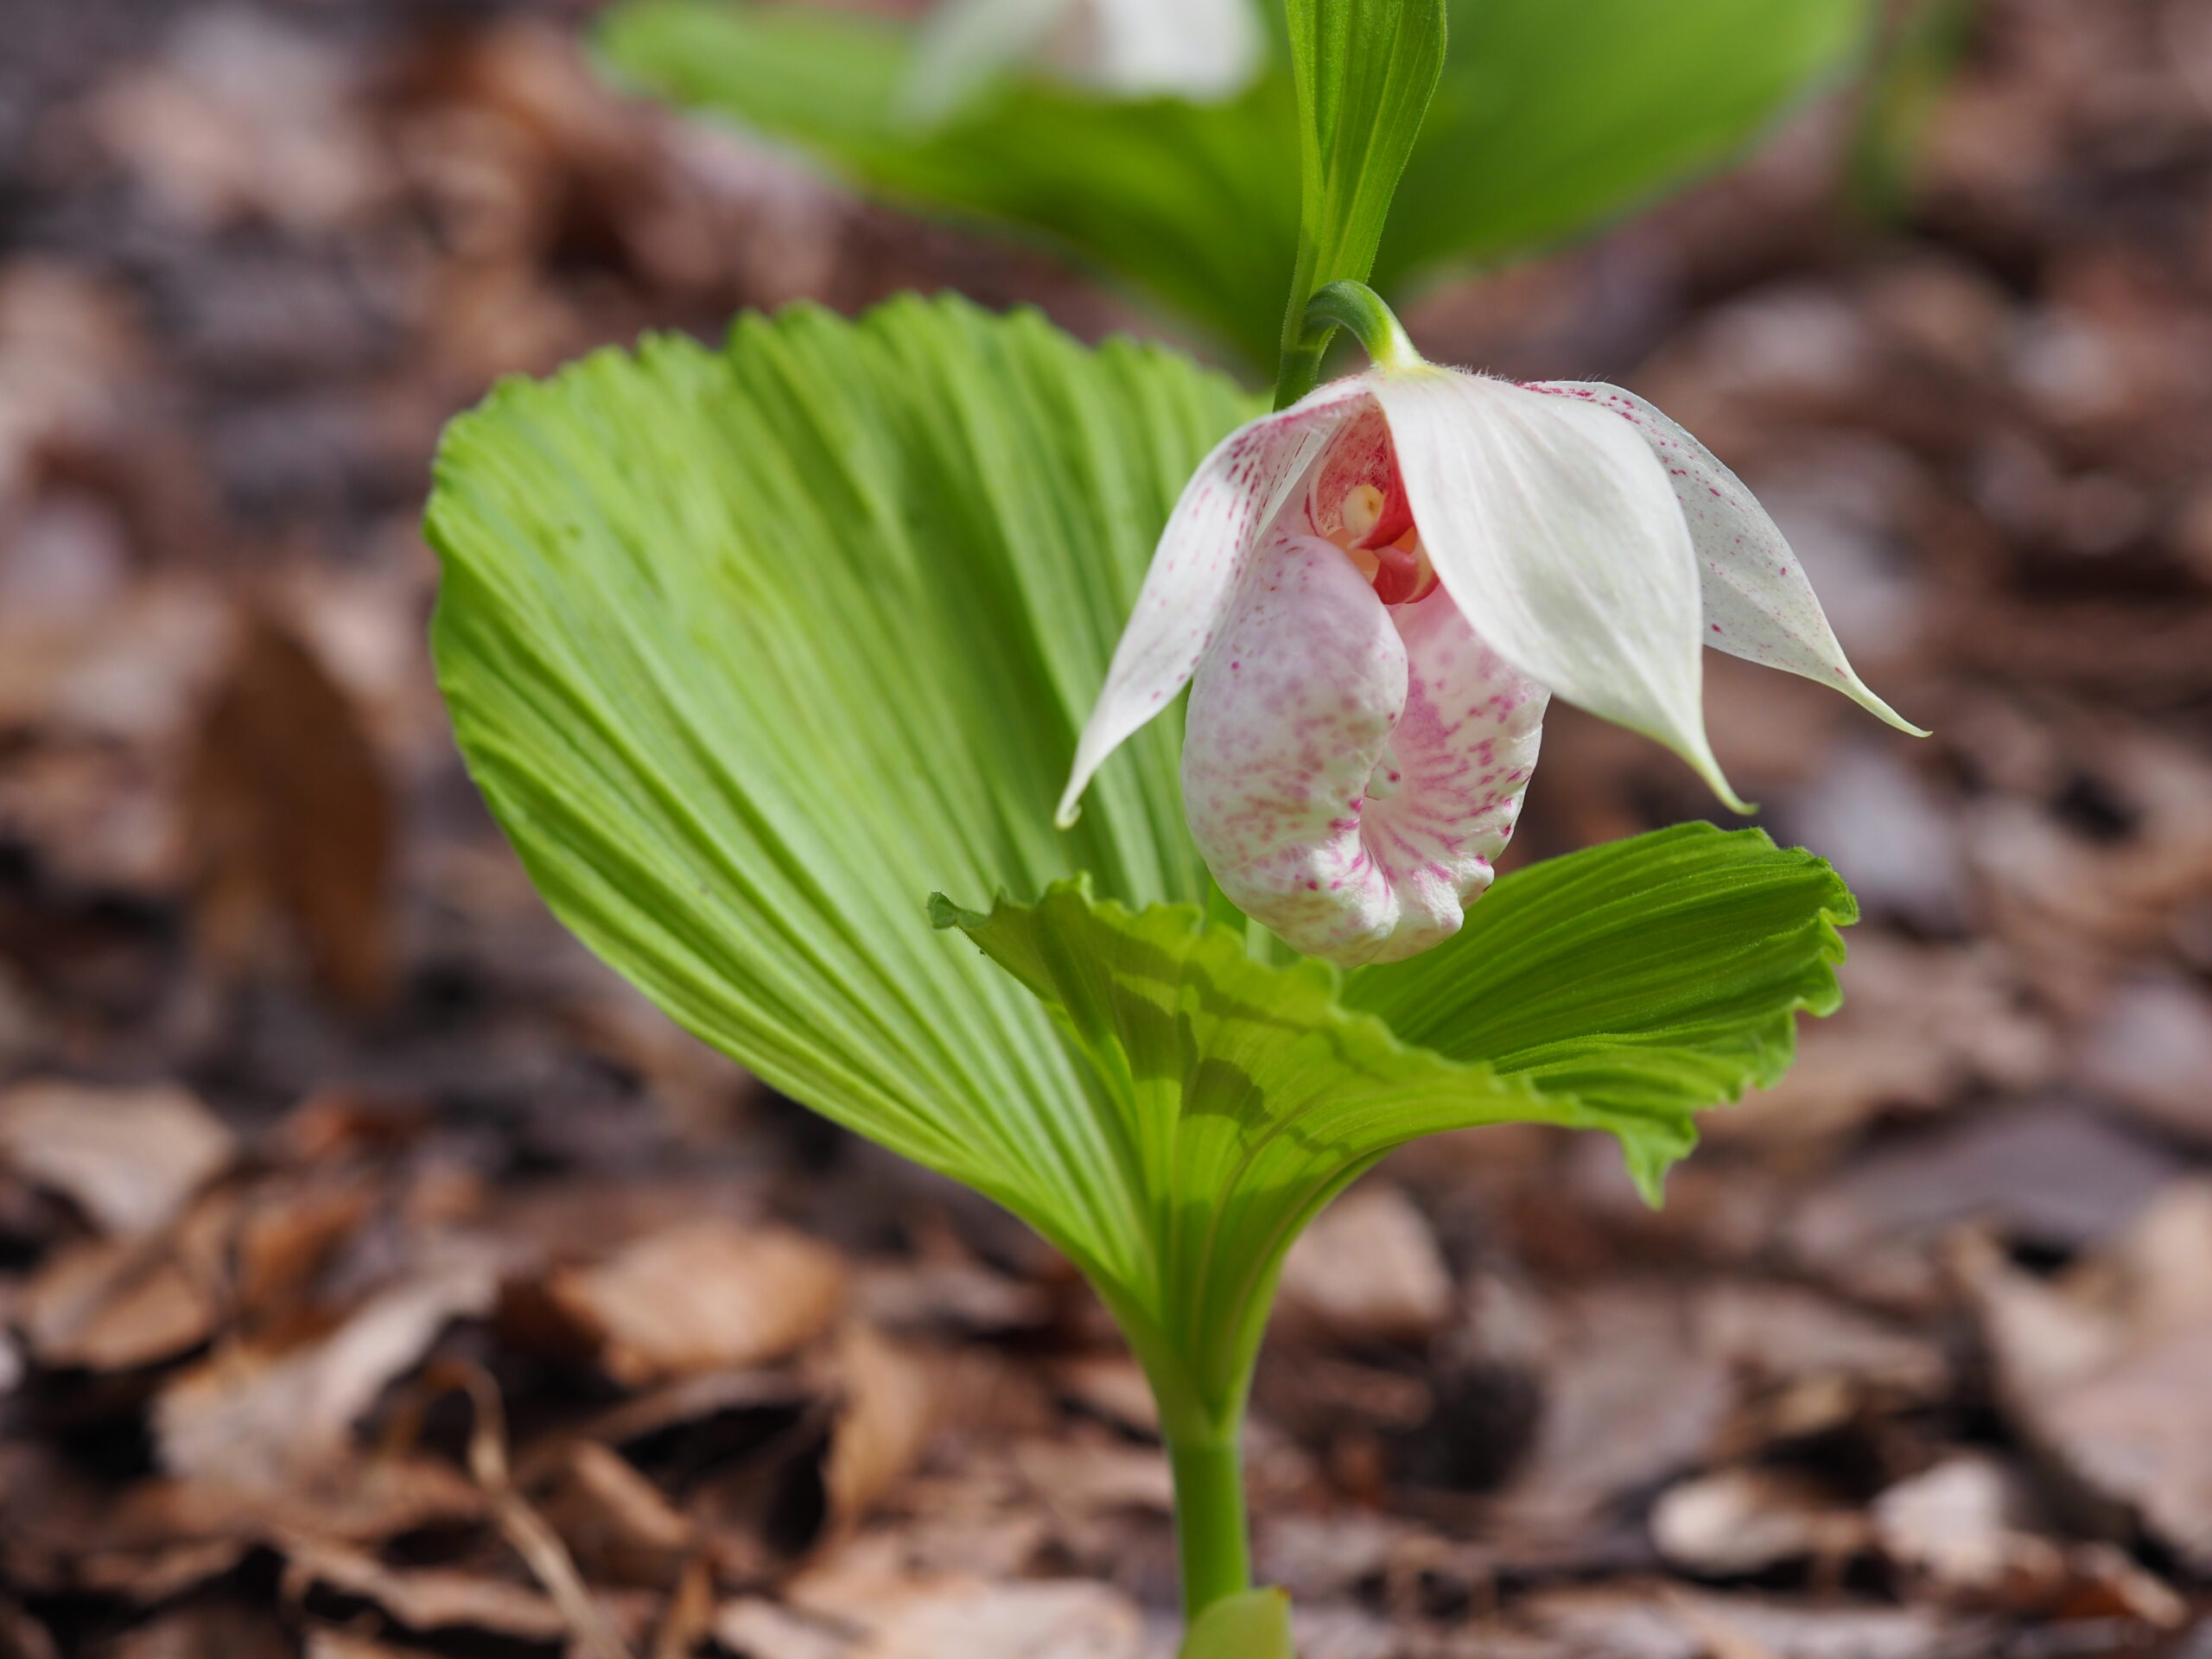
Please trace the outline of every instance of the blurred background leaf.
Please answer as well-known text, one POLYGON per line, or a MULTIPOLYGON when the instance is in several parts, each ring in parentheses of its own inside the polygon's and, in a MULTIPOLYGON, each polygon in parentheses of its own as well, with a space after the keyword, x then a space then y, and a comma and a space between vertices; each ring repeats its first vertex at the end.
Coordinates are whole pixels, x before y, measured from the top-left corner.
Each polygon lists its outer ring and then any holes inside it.
MULTIPOLYGON (((1040 237, 1180 315, 1252 369, 1271 365, 1299 229, 1299 148, 1290 67, 1280 60, 1238 99, 1210 107, 1164 99, 1121 103, 1033 74, 1009 76, 931 133, 918 134, 897 119, 894 105, 911 57, 910 33, 895 25, 810 8, 739 0, 626 0, 604 18, 598 42, 610 64, 647 91, 792 144, 858 188, 917 209, 978 219, 1040 237)), ((1853 65, 1869 35, 1874 0, 1584 0, 1567 27, 1554 0, 1453 0, 1444 76, 1405 173, 1374 271, 1387 296, 1459 263, 1504 261, 1582 232, 1739 150, 1795 99, 1853 65)))
POLYGON ((1910 205, 1918 160, 1928 127, 1956 67, 1971 43, 1980 10, 1980 0, 1910 0, 1887 29, 1869 76, 1847 165, 1847 194, 1860 215, 1876 226, 1891 226, 1902 219, 1910 205))
POLYGON ((1736 153, 1797 98, 1858 60, 1877 8, 1865 0, 1586 0, 1565 8, 1550 0, 1455 0, 1448 65, 1401 187, 1374 284, 1388 293, 1452 263, 1500 261, 1585 232, 1736 153))
POLYGON ((1007 79, 928 131, 918 131, 898 110, 911 59, 908 33, 889 23, 815 8, 702 0, 640 0, 609 13, 599 35, 603 53, 633 79, 679 104, 711 111, 798 147, 858 187, 907 207, 988 222, 1039 236, 1133 284, 1253 365, 1272 362, 1286 283, 1297 248, 1300 203, 1293 93, 1287 72, 1277 66, 1236 99, 1210 106, 1173 99, 1121 100, 1033 75, 1007 79))

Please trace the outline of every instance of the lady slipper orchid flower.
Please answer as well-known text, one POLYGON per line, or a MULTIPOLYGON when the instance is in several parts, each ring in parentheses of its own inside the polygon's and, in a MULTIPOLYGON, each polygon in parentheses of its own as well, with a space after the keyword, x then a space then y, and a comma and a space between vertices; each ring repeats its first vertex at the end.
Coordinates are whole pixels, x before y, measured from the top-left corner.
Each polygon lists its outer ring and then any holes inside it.
POLYGON ((1634 393, 1597 383, 1520 384, 1425 364, 1408 348, 1234 432, 1201 464, 1171 516, 1080 742, 1058 818, 1065 828, 1100 764, 1191 683, 1181 775, 1189 829, 1224 895, 1297 950, 1345 966, 1403 959, 1445 941, 1486 887, 1522 806, 1550 695, 1654 738, 1684 757, 1732 809, 1745 810, 1710 753, 1701 711, 1702 645, 1830 684, 1894 726, 1917 734, 1853 673, 1783 534, 1742 483, 1689 434, 1634 393))

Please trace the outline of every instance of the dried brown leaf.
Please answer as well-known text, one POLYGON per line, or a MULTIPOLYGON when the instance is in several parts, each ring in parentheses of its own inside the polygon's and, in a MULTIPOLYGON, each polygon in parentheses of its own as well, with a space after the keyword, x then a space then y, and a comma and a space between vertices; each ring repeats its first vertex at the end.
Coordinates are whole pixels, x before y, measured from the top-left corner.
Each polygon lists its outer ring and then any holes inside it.
POLYGON ((1726 1422, 1739 1390, 1728 1359, 1698 1342, 1693 1308, 1667 1287, 1621 1282, 1604 1286, 1554 1307, 1548 1351, 1539 1369, 1542 1404, 1535 1445, 1498 1501, 1510 1523, 1538 1539, 1578 1529, 1618 1497, 1705 1461, 1726 1422))
POLYGON ((1439 1331, 1452 1312, 1453 1289, 1451 1276, 1427 1219, 1402 1188, 1385 1181, 1369 1180, 1326 1209, 1294 1246, 1282 1270, 1280 1319, 1287 1330, 1317 1334, 1350 1344, 1418 1341, 1439 1331))
POLYGON ((59 1650, 46 1627, 14 1603, 0 1600, 0 1659, 59 1659, 59 1650))
POLYGON ((2187 1604, 2171 1588, 2109 1544, 2061 1541, 2036 1529, 2048 1524, 2032 1489, 2019 1472, 1984 1454, 1962 1452, 1883 1491, 1872 1505, 1871 1518, 1882 1552, 1943 1599, 1964 1605, 1998 1608, 2024 1615, 2076 1618, 2123 1618, 2160 1629, 2176 1628, 2187 1618, 2187 1604))
POLYGON ((175 1357, 207 1342, 216 1328, 221 1311, 204 1284, 179 1263, 168 1258, 150 1259, 128 1243, 101 1242, 81 1245, 59 1254, 26 1289, 18 1312, 32 1352, 41 1364, 53 1368, 82 1367, 97 1371, 123 1371, 175 1357))
POLYGON ((0 1093, 0 1159, 30 1180, 67 1196, 97 1226, 111 1234, 142 1234, 175 1220, 199 1186, 229 1166, 237 1153, 233 1135, 187 1091, 170 1085, 115 1090, 50 1079, 18 1084, 0 1093))
POLYGON ((371 1555, 333 1544, 295 1538, 285 1542, 284 1599, 297 1605, 316 1588, 371 1602, 405 1630, 418 1634, 474 1631, 536 1643, 560 1642, 569 1635, 569 1621, 554 1600, 537 1588, 458 1569, 388 1567, 371 1555))
POLYGON ((217 969, 236 978, 259 963, 278 922, 290 930, 324 987, 352 1006, 368 1007, 384 996, 391 969, 387 888, 395 831, 394 807, 383 765, 352 702, 298 636, 259 605, 245 607, 229 671, 203 715, 194 746, 186 793, 188 831, 199 877, 198 922, 203 946, 217 969))
POLYGON ((713 1628, 718 1646, 750 1659, 843 1659, 852 1651, 854 1626, 843 1622, 832 1623, 800 1614, 769 1600, 747 1597, 727 1603, 717 1611, 713 1628))
POLYGON ((834 1532, 856 1525, 880 1497, 912 1469, 928 1444, 942 1409, 942 1381, 938 1362, 921 1351, 893 1342, 861 1322, 848 1325, 838 1345, 837 1370, 845 1397, 833 1431, 823 1476, 829 1526, 834 1532))
POLYGON ((790 1585, 786 1599, 791 1608, 832 1631, 843 1630, 859 1636, 849 1659, 1135 1659, 1141 1649, 1142 1625, 1136 1607, 1117 1591, 1095 1583, 1061 1581, 995 1582, 963 1575, 918 1575, 906 1570, 893 1539, 874 1536, 837 1552, 790 1585))
POLYGON ((289 1344, 245 1341, 231 1344, 164 1387, 154 1405, 154 1432, 162 1464, 174 1476, 234 1487, 284 1490, 348 1461, 354 1424, 387 1385, 416 1365, 444 1327, 457 1318, 488 1313, 497 1295, 495 1263, 484 1253, 463 1251, 370 1297, 342 1322, 311 1341, 289 1344))
POLYGON ((841 1306, 847 1278, 842 1258, 828 1246, 786 1229, 744 1227, 721 1218, 706 1218, 650 1235, 622 1249, 605 1262, 559 1273, 548 1287, 552 1302, 601 1343, 601 1361, 612 1375, 632 1387, 684 1373, 753 1366, 787 1356, 827 1329, 841 1306))
POLYGON ((2000 1395, 2023 1430, 2089 1492, 2134 1510, 2154 1535, 2199 1570, 2212 1568, 2212 1390, 2204 1386, 2212 1371, 2212 1185, 2177 1182, 2113 1247, 2049 1285, 2012 1267, 1987 1243, 1968 1241, 1959 1251, 1959 1267, 1975 1301, 1997 1367, 2000 1395))
POLYGON ((374 1544, 411 1530, 472 1523, 482 1518, 485 1506, 475 1487, 446 1461, 426 1457, 386 1456, 349 1459, 323 1467, 285 1487, 230 1484, 219 1475, 200 1479, 140 1481, 110 1509, 107 1522, 114 1535, 125 1538, 268 1540, 304 1535, 341 1542, 374 1544))

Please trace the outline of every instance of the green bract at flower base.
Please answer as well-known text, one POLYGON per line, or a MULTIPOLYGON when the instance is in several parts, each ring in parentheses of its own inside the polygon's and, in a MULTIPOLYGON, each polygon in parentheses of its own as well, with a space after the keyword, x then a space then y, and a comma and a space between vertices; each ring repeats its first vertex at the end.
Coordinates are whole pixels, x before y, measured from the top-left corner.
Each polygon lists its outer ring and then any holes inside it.
POLYGON ((1516 1120, 1611 1130, 1647 1194, 1693 1142, 1692 1112, 1782 1072, 1797 1010, 1830 1010, 1850 896, 1825 863, 1748 832, 1685 825, 1503 876, 1455 939, 1415 960, 1354 970, 1255 961, 1241 931, 1203 920, 1211 887, 1182 822, 1173 711, 1139 733, 1095 784, 1074 831, 1051 822, 1071 752, 1170 507, 1202 455, 1258 408, 1223 378, 1169 353, 1117 342, 1087 351, 1033 316, 993 317, 960 301, 899 300, 849 323, 810 308, 741 321, 721 353, 676 338, 594 355, 547 382, 508 381, 445 438, 427 526, 446 568, 434 633, 439 675, 473 773, 549 902, 570 927, 677 1020, 795 1099, 1000 1201, 1078 1264, 1121 1319, 1156 1389, 1176 1473, 1192 1612, 1247 1588, 1236 1428, 1278 1267, 1300 1228, 1387 1149, 1433 1130, 1516 1120))

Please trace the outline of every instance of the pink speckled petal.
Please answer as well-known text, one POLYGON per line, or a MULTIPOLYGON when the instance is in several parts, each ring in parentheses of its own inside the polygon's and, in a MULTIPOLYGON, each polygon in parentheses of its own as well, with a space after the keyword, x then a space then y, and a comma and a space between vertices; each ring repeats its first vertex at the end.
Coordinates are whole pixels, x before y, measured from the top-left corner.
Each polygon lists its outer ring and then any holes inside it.
POLYGON ((1397 961, 1441 943, 1460 927, 1465 908, 1485 892, 1494 877, 1493 862, 1511 836, 1537 755, 1548 691, 1506 662, 1477 634, 1444 589, 1389 612, 1407 650, 1408 683, 1405 709, 1389 743, 1399 775, 1395 794, 1368 801, 1361 827, 1362 840, 1397 896, 1401 914, 1395 931, 1370 961, 1397 961))
POLYGON ((1640 438, 1614 413, 1580 400, 1535 392, 1501 380, 1427 365, 1371 372, 1367 378, 1388 418, 1415 522, 1443 587, 1505 658, 1559 696, 1608 720, 1649 735, 1681 754, 1732 809, 1749 810, 1729 786, 1709 748, 1703 721, 1698 570, 1687 526, 1665 472, 1640 438))
POLYGON ((1199 666, 1186 716, 1181 776, 1188 823, 1210 869, 1229 899, 1301 951, 1348 965, 1370 959, 1395 929, 1398 905, 1358 833, 1369 783, 1403 709, 1408 684, 1405 648, 1387 610, 1344 552, 1316 537, 1276 538, 1262 548, 1217 645, 1199 666))
POLYGON ((1904 719, 1860 681, 1837 640, 1804 570, 1774 521, 1745 486, 1692 435, 1640 396, 1602 383, 1536 383, 1530 390, 1579 399, 1619 414, 1643 438, 1667 472, 1688 525, 1700 568, 1705 644, 1739 658, 1803 676, 1842 692, 1888 723, 1918 736, 1927 733, 1904 719))
POLYGON ((1309 467, 1369 393, 1362 378, 1333 381, 1286 410, 1249 423, 1233 432, 1200 464, 1170 517, 1108 672, 1106 682, 1079 740, 1070 777, 1055 817, 1062 829, 1074 823, 1081 795, 1096 770, 1118 746, 1161 711, 1189 680, 1217 632, 1262 536, 1297 492, 1309 467))
POLYGON ((1314 537, 1286 537, 1268 543, 1195 679, 1186 724, 1182 781, 1192 834, 1226 896, 1297 950, 1346 966, 1408 957, 1449 938, 1491 878, 1491 861, 1509 836, 1534 759, 1546 695, 1481 644, 1441 590, 1420 604, 1387 609, 1343 552, 1314 537))

